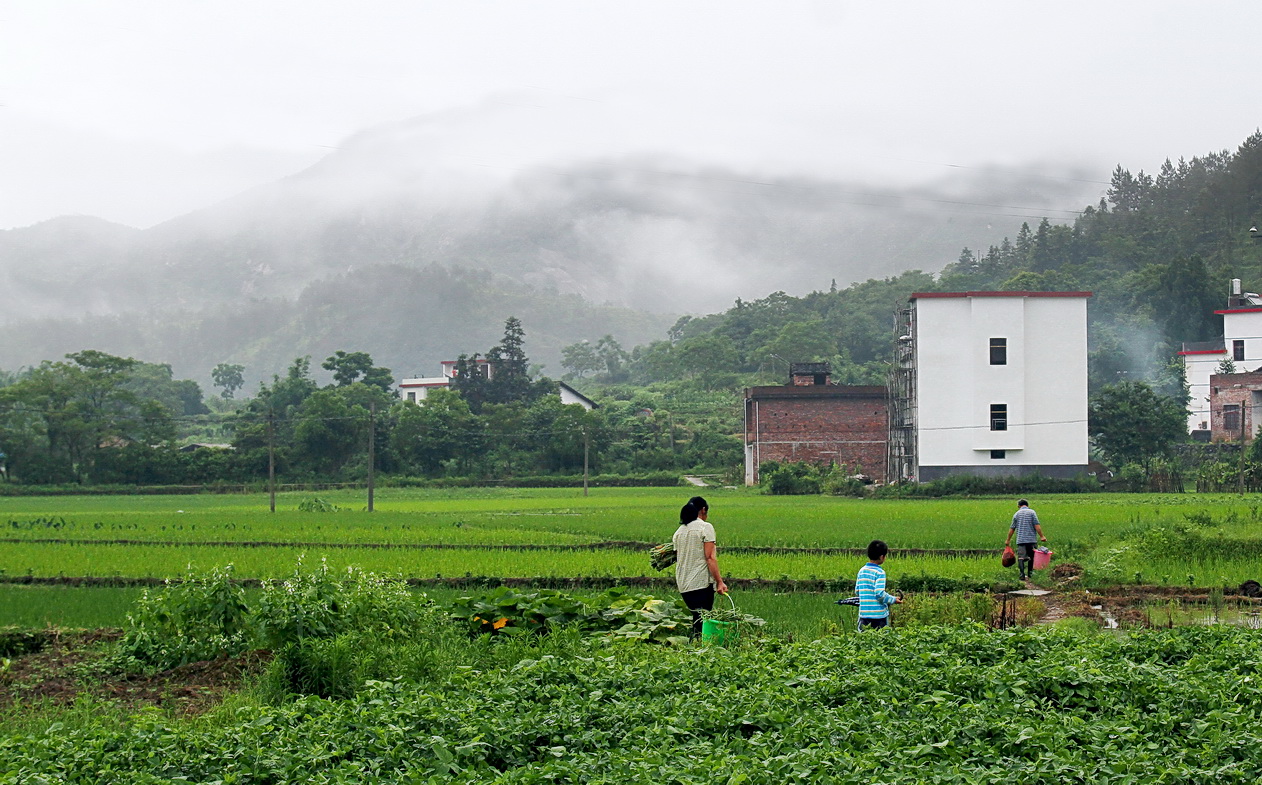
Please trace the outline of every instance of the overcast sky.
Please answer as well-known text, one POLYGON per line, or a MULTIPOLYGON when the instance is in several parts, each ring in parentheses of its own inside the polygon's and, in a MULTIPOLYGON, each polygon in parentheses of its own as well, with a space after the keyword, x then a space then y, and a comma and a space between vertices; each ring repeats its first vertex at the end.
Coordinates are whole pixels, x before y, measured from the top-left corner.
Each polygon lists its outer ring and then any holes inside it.
POLYGON ((1257 79, 1262 70, 1262 4, 1251 0, 1224 2, 844 2, 773 0, 568 2, 379 0, 333 1, 187 0, 0 0, 0 228, 23 226, 63 214, 89 214, 143 228, 307 167, 361 129, 418 116, 459 119, 451 128, 481 127, 462 150, 471 165, 509 170, 534 163, 574 163, 593 157, 658 154, 749 171, 897 181, 947 181, 963 167, 1106 180, 1114 164, 1153 171, 1166 159, 1234 148, 1262 123, 1257 79))

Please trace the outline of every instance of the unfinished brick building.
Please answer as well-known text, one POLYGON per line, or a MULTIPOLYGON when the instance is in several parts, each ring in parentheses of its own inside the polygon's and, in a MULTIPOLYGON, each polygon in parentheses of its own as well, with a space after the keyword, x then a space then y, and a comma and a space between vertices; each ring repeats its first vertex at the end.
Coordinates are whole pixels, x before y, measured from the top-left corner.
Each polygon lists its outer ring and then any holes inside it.
POLYGON ((747 389, 745 399, 745 480, 748 485, 758 484, 758 465, 770 461, 846 466, 859 473, 881 480, 885 477, 889 435, 887 392, 885 386, 844 386, 832 384, 827 363, 800 363, 791 365, 790 383, 782 386, 761 386, 747 389))
POLYGON ((1210 376, 1210 429, 1212 442, 1251 442, 1258 432, 1260 422, 1255 413, 1262 404, 1262 370, 1244 373, 1228 374, 1215 374, 1210 376))

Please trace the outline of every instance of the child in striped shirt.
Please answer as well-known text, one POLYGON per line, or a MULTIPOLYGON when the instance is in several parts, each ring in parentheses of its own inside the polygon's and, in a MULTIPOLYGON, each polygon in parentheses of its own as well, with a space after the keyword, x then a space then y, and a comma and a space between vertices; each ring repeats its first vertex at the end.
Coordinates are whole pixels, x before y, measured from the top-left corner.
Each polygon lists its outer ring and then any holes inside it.
POLYGON ((888 546, 882 540, 874 540, 868 546, 867 553, 869 561, 859 570, 855 585, 856 591, 860 601, 859 608, 858 630, 862 632, 865 628, 878 629, 885 627, 889 624, 889 606, 903 601, 885 591, 886 575, 882 566, 888 552, 888 546))

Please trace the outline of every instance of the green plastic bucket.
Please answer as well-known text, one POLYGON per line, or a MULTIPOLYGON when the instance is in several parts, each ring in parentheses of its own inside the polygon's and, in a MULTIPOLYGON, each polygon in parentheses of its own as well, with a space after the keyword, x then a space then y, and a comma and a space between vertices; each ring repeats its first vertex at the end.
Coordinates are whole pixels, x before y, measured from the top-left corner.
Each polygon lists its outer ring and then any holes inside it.
MULTIPOLYGON (((723 621, 712 619, 704 619, 702 624, 701 639, 703 643, 721 646, 730 645, 736 642, 739 636, 739 628, 737 622, 731 621, 723 621)), ((728 593, 727 598, 731 604, 731 609, 735 610, 734 600, 728 593)))
POLYGON ((735 643, 739 636, 739 629, 737 623, 707 619, 702 624, 701 641, 705 643, 721 646, 729 645, 735 643))

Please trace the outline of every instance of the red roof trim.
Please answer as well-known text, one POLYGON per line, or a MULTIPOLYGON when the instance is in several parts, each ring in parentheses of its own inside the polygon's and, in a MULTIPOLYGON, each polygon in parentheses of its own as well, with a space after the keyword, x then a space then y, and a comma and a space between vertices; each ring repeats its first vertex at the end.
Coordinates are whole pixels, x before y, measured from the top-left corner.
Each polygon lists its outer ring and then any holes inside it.
POLYGON ((1214 311, 1215 314, 1219 315, 1237 313, 1253 313, 1262 312, 1262 308, 1238 308, 1236 309, 1227 309, 1214 311))
POLYGON ((1209 354, 1225 354, 1227 349, 1223 348, 1224 349, 1189 351, 1182 351, 1178 352, 1178 355, 1183 356, 1209 354))
POLYGON ((1068 297, 1085 298, 1093 296, 1091 291, 1056 292, 1012 291, 969 291, 965 292, 914 293, 908 299, 956 298, 981 297, 1027 297, 1031 298, 1054 297, 1066 298, 1068 297))

